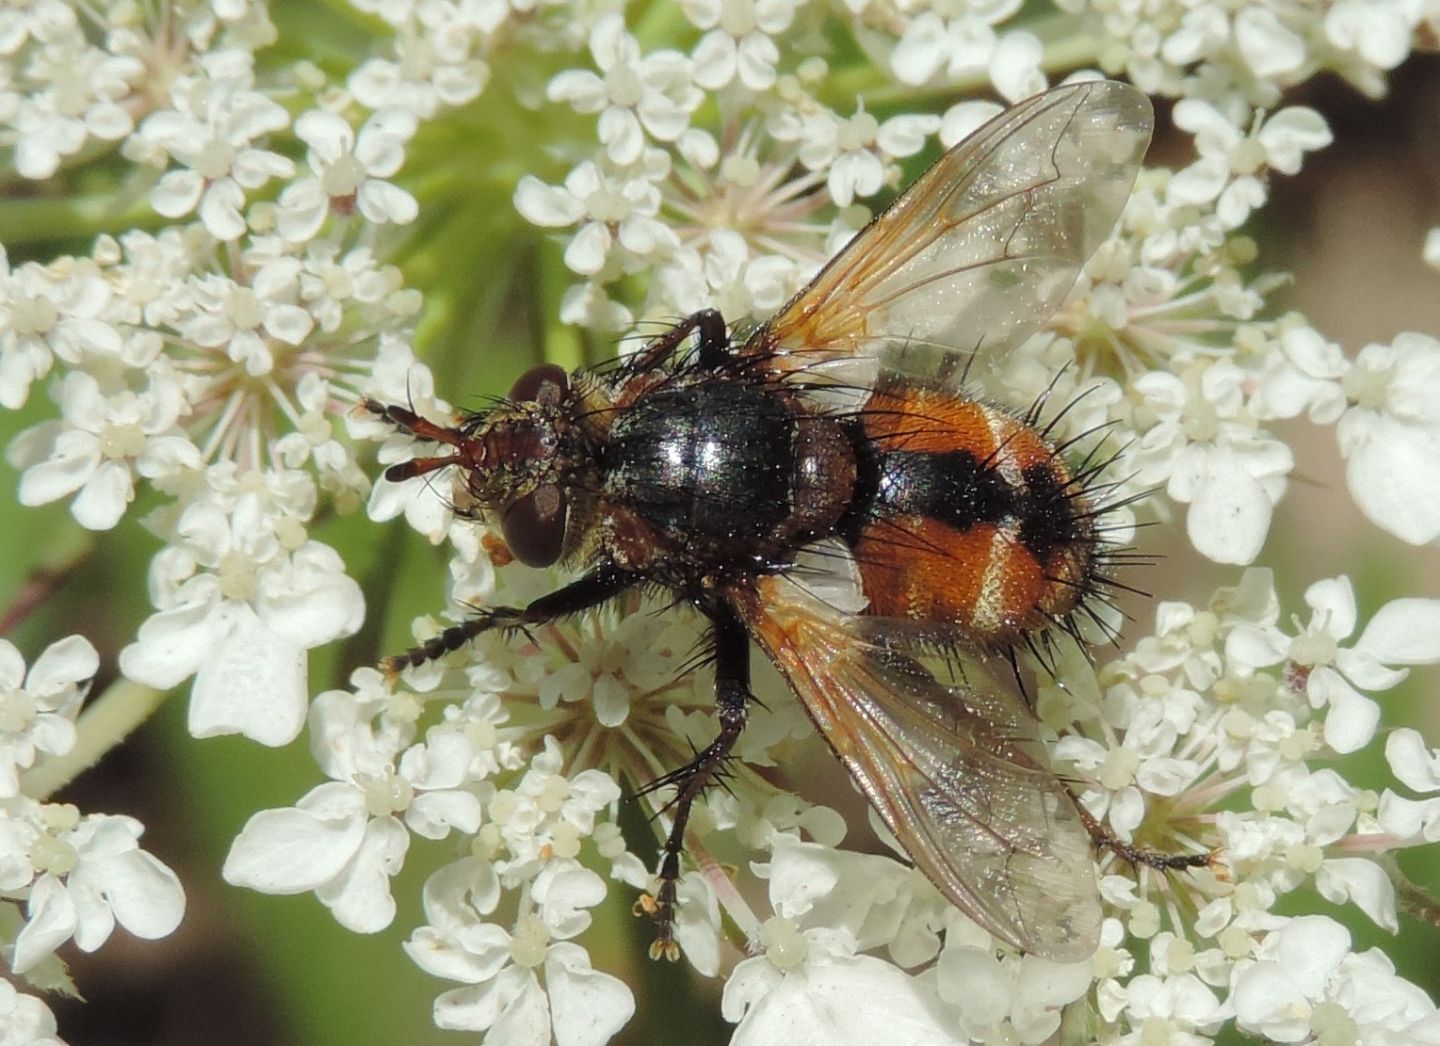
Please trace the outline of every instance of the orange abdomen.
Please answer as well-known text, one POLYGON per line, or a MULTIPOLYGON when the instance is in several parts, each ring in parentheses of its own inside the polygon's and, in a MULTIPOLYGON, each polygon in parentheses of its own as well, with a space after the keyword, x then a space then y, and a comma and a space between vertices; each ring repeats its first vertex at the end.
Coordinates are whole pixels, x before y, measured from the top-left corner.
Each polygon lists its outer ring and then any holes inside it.
POLYGON ((1038 431, 1001 409, 932 390, 902 385, 874 392, 861 415, 868 457, 863 466, 851 542, 870 603, 866 613, 952 623, 963 628, 978 646, 999 648, 1028 632, 1062 621, 1076 606, 1095 577, 1097 546, 1090 503, 1055 451, 1038 431))

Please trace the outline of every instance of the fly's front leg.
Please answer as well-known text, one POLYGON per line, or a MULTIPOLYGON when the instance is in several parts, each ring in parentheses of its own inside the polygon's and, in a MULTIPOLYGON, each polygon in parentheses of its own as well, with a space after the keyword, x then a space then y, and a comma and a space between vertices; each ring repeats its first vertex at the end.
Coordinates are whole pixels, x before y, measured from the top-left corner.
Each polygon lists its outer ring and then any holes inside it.
POLYGON ((391 465, 385 472, 385 479, 397 483, 453 465, 466 465, 470 460, 463 451, 474 441, 460 428, 439 425, 405 407, 383 403, 366 398, 361 405, 371 413, 387 421, 399 431, 421 439, 456 448, 455 453, 441 456, 417 457, 391 465))
POLYGON ((495 629, 514 630, 547 623, 553 620, 600 604, 643 581, 642 575, 605 564, 562 588, 536 599, 524 607, 497 607, 480 609, 468 620, 449 627, 427 641, 400 654, 383 659, 379 665, 386 674, 393 677, 406 667, 414 667, 442 657, 482 634, 495 629))
POLYGON ((741 620, 728 607, 710 614, 715 648, 715 696, 720 732, 689 764, 653 782, 645 792, 674 784, 678 792, 669 805, 675 818, 662 850, 658 874, 659 884, 653 897, 642 898, 641 907, 651 913, 657 922, 657 938, 650 948, 651 958, 679 959, 679 948, 674 938, 675 907, 686 828, 693 804, 726 762, 745 725, 750 691, 749 638, 741 620))

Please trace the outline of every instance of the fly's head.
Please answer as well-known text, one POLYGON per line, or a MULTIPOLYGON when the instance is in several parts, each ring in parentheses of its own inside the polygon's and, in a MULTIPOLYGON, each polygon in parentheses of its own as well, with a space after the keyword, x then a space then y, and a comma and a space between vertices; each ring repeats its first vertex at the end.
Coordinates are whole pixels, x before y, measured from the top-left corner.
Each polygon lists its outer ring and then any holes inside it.
POLYGON ((462 427, 466 439, 460 448, 462 480, 470 497, 499 523, 503 538, 517 559, 529 566, 545 567, 556 563, 565 552, 571 517, 570 473, 574 461, 582 457, 576 444, 581 438, 573 419, 575 407, 567 372, 552 363, 533 367, 517 380, 505 402, 470 417, 462 427))

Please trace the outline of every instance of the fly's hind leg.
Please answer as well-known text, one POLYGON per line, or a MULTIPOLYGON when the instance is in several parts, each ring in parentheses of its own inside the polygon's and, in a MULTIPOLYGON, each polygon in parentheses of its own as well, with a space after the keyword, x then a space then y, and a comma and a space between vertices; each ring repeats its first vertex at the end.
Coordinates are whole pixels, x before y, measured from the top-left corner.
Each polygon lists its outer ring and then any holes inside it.
POLYGON ((1065 790, 1075 807, 1097 850, 1107 850, 1136 868, 1147 867, 1162 873, 1208 868, 1224 878, 1226 874, 1218 851, 1194 854, 1169 853, 1127 843, 1111 833, 1088 811, 1074 790, 1067 786, 1065 790))
POLYGON ((668 808, 673 811, 673 823, 662 849, 658 873, 659 884, 653 896, 642 898, 639 907, 655 917, 658 934, 649 951, 652 959, 678 960, 679 948, 674 936, 677 892, 685 833, 693 803, 717 777, 745 726, 750 694, 749 638, 741 620, 728 608, 710 613, 714 640, 715 696, 720 732, 690 763, 649 784, 645 792, 672 785, 678 789, 668 808))

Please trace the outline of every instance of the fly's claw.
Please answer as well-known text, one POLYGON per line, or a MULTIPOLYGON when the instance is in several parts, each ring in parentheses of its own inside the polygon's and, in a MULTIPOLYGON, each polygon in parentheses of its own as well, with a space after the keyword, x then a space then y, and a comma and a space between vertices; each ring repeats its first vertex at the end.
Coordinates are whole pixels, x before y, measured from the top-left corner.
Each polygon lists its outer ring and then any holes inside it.
POLYGON ((641 894, 631 908, 634 915, 652 918, 657 923, 657 934, 648 951, 650 959, 656 961, 663 959, 675 963, 680 957, 680 948, 674 936, 676 886, 674 881, 660 877, 654 891, 641 894))

